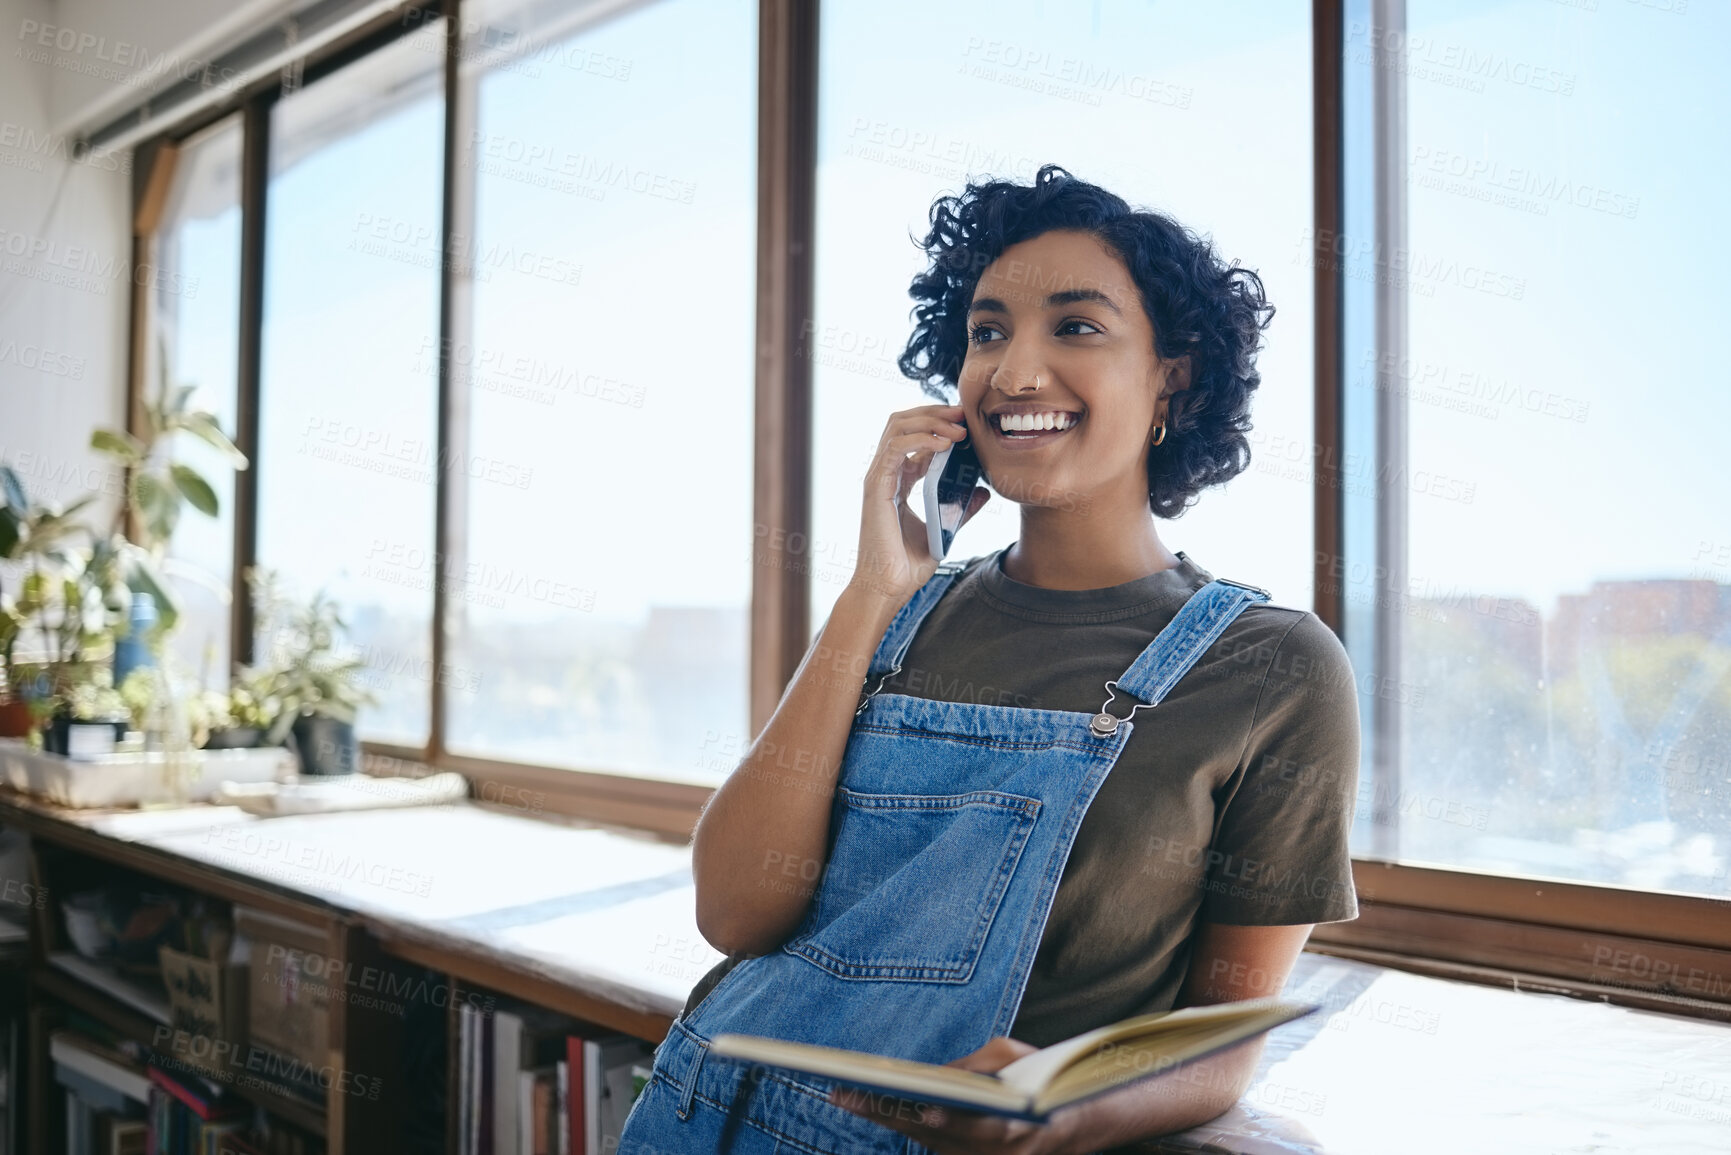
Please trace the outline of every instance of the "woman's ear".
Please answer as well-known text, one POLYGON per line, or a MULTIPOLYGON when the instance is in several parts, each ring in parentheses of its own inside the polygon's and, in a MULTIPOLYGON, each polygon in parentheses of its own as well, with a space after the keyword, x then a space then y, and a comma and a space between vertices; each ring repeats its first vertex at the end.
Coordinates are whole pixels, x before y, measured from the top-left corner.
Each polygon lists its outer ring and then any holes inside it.
POLYGON ((1191 386, 1191 356, 1187 354, 1174 359, 1162 361, 1163 380, 1157 401, 1156 411, 1158 419, 1162 422, 1167 421, 1171 399, 1178 394, 1187 391, 1191 386))

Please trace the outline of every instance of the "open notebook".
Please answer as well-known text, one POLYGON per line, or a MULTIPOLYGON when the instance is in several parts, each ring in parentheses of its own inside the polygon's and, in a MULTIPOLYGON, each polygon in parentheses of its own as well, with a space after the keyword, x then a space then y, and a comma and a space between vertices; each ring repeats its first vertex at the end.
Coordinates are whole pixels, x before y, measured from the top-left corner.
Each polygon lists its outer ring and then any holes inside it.
POLYGON ((1319 1009, 1316 1005, 1287 1002, 1271 998, 1192 1007, 1132 1017, 1082 1034, 1021 1057, 992 1074, 860 1052, 735 1033, 719 1033, 711 1042, 710 1053, 826 1078, 911 1100, 956 1106, 980 1112, 1039 1121, 1058 1109, 1130 1083, 1167 1073, 1319 1009))

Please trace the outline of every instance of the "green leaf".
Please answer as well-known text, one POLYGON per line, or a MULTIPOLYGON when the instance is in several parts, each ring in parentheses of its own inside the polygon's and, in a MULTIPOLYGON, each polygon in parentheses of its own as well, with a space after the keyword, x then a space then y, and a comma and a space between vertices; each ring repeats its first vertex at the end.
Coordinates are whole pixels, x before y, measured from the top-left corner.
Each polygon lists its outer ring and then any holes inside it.
POLYGON ((224 454, 236 471, 248 468, 248 459, 223 432, 212 414, 201 410, 183 416, 178 423, 178 427, 204 441, 224 454))
POLYGON ((133 475, 133 490, 135 504, 143 520, 149 543, 166 542, 171 538, 180 513, 181 495, 177 490, 171 490, 160 477, 149 473, 140 472, 133 475))
POLYGON ((129 466, 136 466, 144 458, 144 445, 137 438, 123 431, 104 429, 97 429, 92 434, 90 445, 92 449, 114 456, 129 466))
POLYGON ((211 486, 192 467, 179 463, 171 463, 170 473, 177 488, 196 509, 210 517, 217 517, 219 505, 217 496, 211 486))
POLYGON ((11 558, 21 538, 20 527, 18 517, 11 507, 0 507, 0 558, 11 558))
POLYGON ((126 575, 126 582, 131 591, 148 593, 156 603, 159 631, 166 634, 173 630, 180 615, 180 606, 169 592, 168 584, 157 571, 143 550, 130 553, 126 575))
POLYGON ((14 471, 9 466, 0 466, 0 493, 4 496, 5 504, 23 515, 29 504, 25 491, 20 480, 14 471))
MULTIPOLYGON (((197 386, 192 384, 178 386, 173 396, 168 402, 166 413, 171 419, 182 415, 187 412, 187 406, 197 386)), ((171 420, 168 423, 171 428, 176 423, 171 420)))

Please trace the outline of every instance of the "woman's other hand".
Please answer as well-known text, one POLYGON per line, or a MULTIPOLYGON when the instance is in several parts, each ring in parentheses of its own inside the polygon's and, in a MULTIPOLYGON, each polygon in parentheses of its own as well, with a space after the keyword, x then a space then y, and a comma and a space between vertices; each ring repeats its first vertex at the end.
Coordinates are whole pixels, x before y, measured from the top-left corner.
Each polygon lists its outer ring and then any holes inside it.
MULTIPOLYGON (((961 405, 928 405, 892 413, 864 481, 864 501, 856 567, 850 585, 898 610, 934 573, 939 562, 930 553, 925 525, 911 504, 936 453, 962 441, 967 435, 961 405)), ((976 486, 961 524, 965 524, 989 500, 989 490, 976 486)))
MULTIPOLYGON (((829 1093, 832 1104, 909 1136, 941 1155, 953 1153, 983 1153, 987 1155, 1057 1155, 1068 1147, 1067 1113, 1056 1112, 1043 1124, 904 1099, 857 1089, 837 1087, 829 1093)), ((983 1073, 994 1073, 1012 1061, 1037 1050, 1033 1045, 1000 1035, 977 1050, 945 1065, 983 1073)))

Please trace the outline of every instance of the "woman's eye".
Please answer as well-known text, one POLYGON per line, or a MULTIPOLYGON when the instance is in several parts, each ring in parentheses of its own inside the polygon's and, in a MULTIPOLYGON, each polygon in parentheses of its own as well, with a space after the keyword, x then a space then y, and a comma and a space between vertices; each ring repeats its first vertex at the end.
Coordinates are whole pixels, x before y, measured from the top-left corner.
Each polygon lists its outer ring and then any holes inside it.
POLYGON ((989 335, 997 332, 994 326, 986 324, 980 324, 975 326, 970 330, 969 337, 970 342, 977 345, 987 343, 989 335))
POLYGON ((1073 332, 1076 326, 1080 326, 1093 333, 1098 333, 1104 331, 1091 323, 1080 319, 1071 319, 1062 323, 1058 331, 1059 335, 1083 335, 1073 332))

